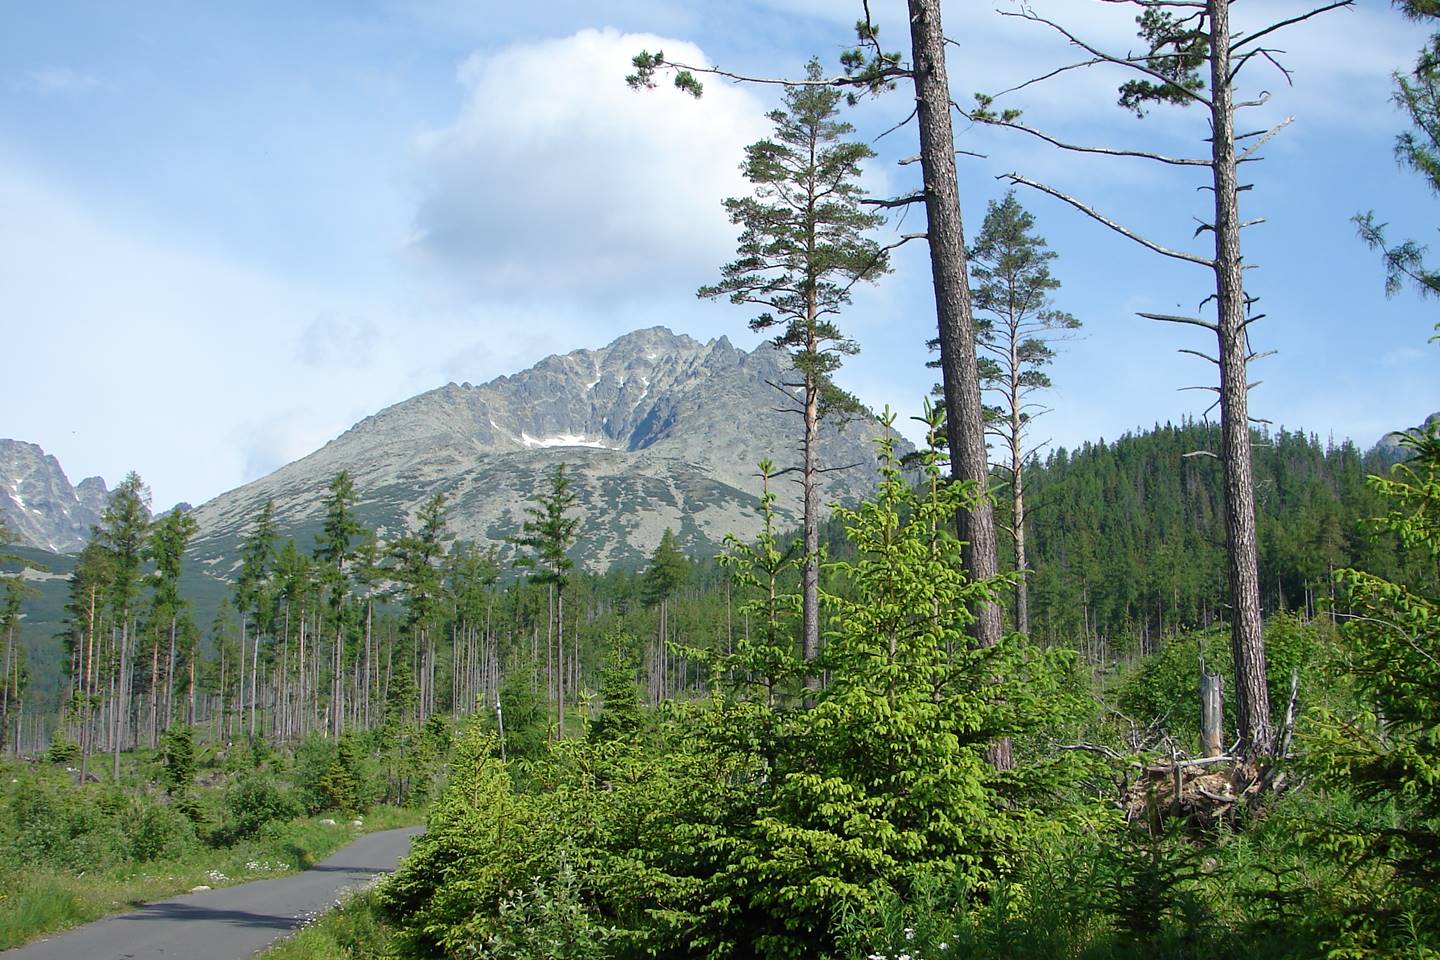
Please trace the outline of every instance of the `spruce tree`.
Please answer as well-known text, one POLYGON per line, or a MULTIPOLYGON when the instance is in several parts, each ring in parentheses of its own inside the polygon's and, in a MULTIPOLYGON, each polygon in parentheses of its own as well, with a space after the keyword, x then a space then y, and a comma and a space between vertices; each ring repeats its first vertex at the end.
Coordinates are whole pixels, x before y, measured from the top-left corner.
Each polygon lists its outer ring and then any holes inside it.
POLYGON ((324 502, 325 520, 313 552, 320 565, 321 575, 328 591, 328 603, 334 627, 334 638, 331 650, 331 693, 329 709, 329 730, 338 738, 343 727, 343 676, 346 617, 349 613, 350 588, 349 569, 355 555, 356 542, 363 534, 363 528, 352 512, 359 499, 353 481, 346 470, 341 470, 332 480, 324 502))
MULTIPOLYGON (((144 556, 154 564, 155 569, 152 578, 151 620, 168 634, 168 646, 165 674, 164 716, 158 727, 167 731, 173 718, 173 690, 178 641, 183 641, 188 615, 188 601, 180 594, 179 585, 185 549, 199 527, 194 518, 176 508, 163 516, 152 525, 144 556)), ((152 686, 158 678, 151 677, 152 686)))
POLYGON ((529 551, 516 557, 515 565, 531 570, 530 581, 553 588, 555 599, 555 630, 556 668, 553 680, 558 712, 558 737, 565 737, 565 690, 564 597, 574 564, 568 555, 579 526, 579 518, 568 515, 578 499, 563 465, 557 464, 551 477, 549 490, 536 498, 535 505, 526 507, 521 535, 511 539, 512 543, 529 551))
MULTIPOLYGON (((241 548, 241 568, 233 592, 232 601, 241 621, 240 646, 238 664, 238 677, 241 727, 243 733, 245 728, 246 706, 245 685, 246 677, 247 631, 252 622, 251 614, 262 610, 267 605, 261 602, 267 591, 274 558, 275 524, 275 508, 273 498, 265 503, 250 533, 243 542, 241 548)), ((252 737, 256 730, 255 708, 257 700, 255 675, 258 669, 259 630, 257 625, 254 648, 250 660, 249 732, 252 737)))
POLYGON ((742 228, 736 259, 723 267, 720 283, 700 288, 700 297, 726 296, 735 304, 761 308, 762 312, 749 323, 753 331, 777 331, 771 342, 787 352, 798 380, 775 384, 791 402, 799 391, 796 411, 803 421, 801 482, 803 491, 802 650, 807 662, 818 656, 819 506, 820 490, 819 421, 827 411, 857 409, 858 403, 834 385, 831 378, 844 356, 856 353, 859 347, 841 331, 834 318, 850 301, 850 291, 857 282, 875 280, 889 269, 887 253, 863 234, 883 224, 883 217, 861 207, 860 164, 875 155, 866 144, 848 139, 854 127, 836 118, 844 95, 824 83, 819 60, 809 61, 805 84, 785 87, 784 108, 769 113, 775 134, 748 147, 742 168, 755 189, 753 195, 724 201, 731 221, 742 228))
POLYGON ((407 626, 415 654, 419 661, 420 723, 435 711, 434 684, 435 654, 433 630, 438 620, 443 593, 443 576, 441 566, 445 554, 446 518, 444 493, 436 493, 421 506, 417 514, 418 530, 396 541, 390 551, 395 563, 395 578, 402 584, 407 626))
POLYGON ((688 561, 675 545, 673 529, 666 528, 641 579, 641 593, 644 603, 658 609, 655 655, 652 660, 652 697, 657 703, 667 695, 669 672, 669 639, 671 634, 669 620, 669 600, 689 576, 688 561))
POLYGON ((129 709, 131 680, 129 664, 133 621, 142 586, 141 561, 150 522, 150 496, 148 488, 133 470, 112 492, 96 532, 96 538, 106 551, 110 576, 108 603, 113 621, 120 629, 120 644, 115 665, 115 689, 112 777, 119 780, 119 760, 129 709))

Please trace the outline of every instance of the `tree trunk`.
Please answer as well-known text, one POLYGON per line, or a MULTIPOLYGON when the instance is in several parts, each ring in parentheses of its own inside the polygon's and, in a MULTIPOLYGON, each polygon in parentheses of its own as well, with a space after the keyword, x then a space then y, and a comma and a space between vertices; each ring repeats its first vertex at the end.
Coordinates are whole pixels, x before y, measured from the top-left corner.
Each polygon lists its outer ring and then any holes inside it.
POLYGON ((1009 340, 1010 348, 1010 382, 1009 386, 1012 513, 1011 528, 1015 551, 1015 568, 1020 577, 1016 585, 1016 631, 1029 635, 1029 619, 1025 525, 1023 462, 1024 421, 1022 417, 1022 393, 1020 360, 1018 342, 1018 331, 1012 320, 1009 340))
POLYGON ((1273 736, 1266 681, 1266 667, 1259 594, 1253 476, 1248 409, 1248 340, 1240 245, 1240 225, 1234 141, 1234 109, 1230 77, 1229 3, 1210 0, 1210 56, 1213 125, 1212 145, 1215 224, 1220 404, 1227 521, 1228 572, 1233 612, 1231 628, 1236 681, 1235 695, 1242 756, 1253 757, 1271 750, 1273 736))
MULTIPOLYGON (((939 344, 952 479, 972 482, 982 496, 988 489, 988 466, 974 326, 954 152, 950 94, 945 63, 946 41, 942 29, 939 0, 908 0, 912 43, 912 62, 927 217, 927 230, 937 311, 939 344)), ((972 509, 957 516, 957 534, 964 543, 963 561, 972 579, 992 578, 998 571, 993 511, 988 499, 980 499, 972 509)), ((1003 628, 999 605, 985 602, 975 612, 974 637, 984 647, 998 643, 1003 628)), ((987 749, 987 757, 996 768, 1009 769, 1013 764, 1010 741, 1002 739, 987 749)))
MULTIPOLYGON (((974 326, 956 170, 950 100, 939 0, 909 0, 913 70, 927 216, 927 228, 938 321, 938 334, 952 478, 972 482, 982 494, 988 489, 988 467, 974 326)), ((984 499, 957 519, 958 534, 965 543, 964 562, 973 579, 985 579, 998 573, 992 506, 984 499)), ((984 604, 976 612, 975 637, 984 646, 996 644, 1003 625, 997 604, 984 604)))
POLYGON ((557 656, 560 668, 557 672, 558 718, 558 739, 565 739, 565 682, 563 629, 564 623, 563 586, 556 591, 556 602, 557 656))
POLYGON ((1201 696, 1201 721, 1202 755, 1208 757, 1219 756, 1223 750, 1223 677, 1219 674, 1211 673, 1205 670, 1202 658, 1201 665, 1200 692, 1201 696))
POLYGON ((121 628, 121 638, 115 700, 119 702, 114 705, 114 739, 112 745, 113 754, 112 763, 112 781, 118 783, 121 747, 124 730, 126 687, 126 662, 128 658, 128 613, 121 628))

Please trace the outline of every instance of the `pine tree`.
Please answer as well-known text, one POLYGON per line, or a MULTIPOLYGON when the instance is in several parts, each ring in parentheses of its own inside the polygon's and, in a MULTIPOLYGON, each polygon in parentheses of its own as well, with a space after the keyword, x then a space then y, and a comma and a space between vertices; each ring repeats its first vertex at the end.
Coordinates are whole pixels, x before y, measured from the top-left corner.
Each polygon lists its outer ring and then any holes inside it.
MULTIPOLYGON (((194 518, 176 508, 163 516, 152 525, 143 556, 154 564, 155 569, 152 578, 151 618, 155 625, 168 633, 168 647, 165 674, 164 717, 157 727, 168 731, 173 717, 174 672, 177 653, 177 640, 183 641, 188 621, 188 601, 180 594, 179 583, 186 546, 199 527, 194 518)), ((158 678, 151 676, 152 687, 158 678)))
POLYGON ((675 545, 673 530, 667 527, 642 577, 641 586, 643 600, 648 605, 658 608, 656 649, 653 660, 652 681, 653 698, 657 703, 666 696, 668 674, 669 612, 669 600, 689 576, 688 561, 675 545))
POLYGON ((574 564, 568 555, 579 526, 579 518, 567 515, 578 499, 565 472, 565 464, 557 464, 551 478, 549 491, 537 496, 535 505, 526 507, 521 535, 511 539, 512 543, 530 551, 515 558, 516 565, 531 570, 530 581, 554 589, 554 629, 556 658, 553 685, 558 711, 558 737, 565 737, 565 688, 564 597, 574 564))
POLYGON ((1060 286, 1048 267, 1056 255, 1033 230, 1034 220, 1010 191, 1000 203, 992 201, 969 257, 975 286, 972 291, 979 346, 986 355, 980 359, 980 372, 986 389, 997 402, 986 410, 989 429, 1002 443, 1010 481, 1011 509, 1008 526, 1015 551, 1015 568, 1023 575, 1016 585, 1016 630, 1029 633, 1028 588, 1023 576, 1028 569, 1025 526, 1024 465, 1027 455, 1027 430, 1032 421, 1049 409, 1034 400, 1032 395, 1053 385, 1043 368, 1055 358, 1053 343, 1081 325, 1073 316, 1054 308, 1049 294, 1060 286))
MULTIPOLYGON (((247 629, 252 623, 251 614, 262 610, 268 605, 262 602, 268 588, 274 559, 275 523, 275 508, 273 499, 266 502, 256 520, 254 527, 241 546, 241 567, 236 585, 233 590, 233 604, 240 617, 240 643, 238 663, 238 684, 241 727, 244 733, 246 712, 246 681, 247 629)), ((258 677, 259 624, 250 661, 249 733, 253 737, 256 730, 256 712, 258 677)))
POLYGON ((402 584, 407 624, 416 656, 420 663, 419 723, 435 711, 434 694, 435 654, 434 631, 438 620, 443 591, 441 563, 444 557, 446 533, 445 496, 437 492, 421 506, 417 515, 418 530, 398 540, 389 551, 396 562, 395 577, 402 584))
POLYGON ((804 85, 786 86, 783 109, 769 113, 775 136, 748 146, 743 170, 755 189, 754 196, 725 200, 730 220, 742 228, 737 259, 724 266, 720 283, 700 288, 700 297, 728 296, 733 304, 760 307, 763 312, 749 323, 753 331, 779 330, 771 342, 788 352, 799 381, 777 384, 789 401, 800 390, 798 412, 803 419, 802 465, 804 560, 802 568, 802 649, 807 661, 818 655, 819 501, 820 496, 819 421, 828 410, 857 410, 858 403, 834 385, 831 378, 844 356, 856 354, 858 346, 841 332, 834 318, 850 301, 850 290, 858 281, 873 281, 888 270, 888 253, 862 234, 883 224, 883 217, 861 207, 860 164, 875 154, 865 143, 845 139, 854 131, 852 125, 837 119, 842 93, 819 82, 824 78, 819 60, 809 61, 804 85))
POLYGON ((111 494, 95 536, 106 552, 110 576, 107 601, 114 623, 119 626, 120 636, 113 677, 114 690, 112 715, 114 719, 112 777, 118 781, 120 752, 124 741, 132 681, 129 663, 133 621, 142 586, 141 561, 150 522, 150 496, 148 488, 136 473, 130 472, 111 494))
POLYGON ((332 480, 324 502, 325 518, 321 533, 316 541, 313 554, 320 565, 321 576, 327 588, 328 602, 334 628, 334 638, 331 650, 331 693, 329 707, 329 732, 338 738, 343 728, 343 684, 346 617, 349 613, 350 588, 349 569, 354 558, 356 542, 364 530, 352 511, 359 499, 354 484, 347 471, 341 470, 332 480))

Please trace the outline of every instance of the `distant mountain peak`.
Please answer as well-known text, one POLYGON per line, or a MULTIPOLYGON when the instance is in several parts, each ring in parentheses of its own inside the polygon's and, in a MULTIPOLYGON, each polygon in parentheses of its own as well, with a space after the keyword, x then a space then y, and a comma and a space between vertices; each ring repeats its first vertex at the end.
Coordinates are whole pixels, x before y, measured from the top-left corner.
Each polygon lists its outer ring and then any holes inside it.
POLYGON ((72 487, 57 459, 46 453, 38 444, 10 439, 0 439, 0 519, 22 544, 58 553, 74 552, 82 548, 89 537, 91 527, 98 523, 108 498, 105 480, 92 476, 72 487))
MULTIPOLYGON (((729 531, 749 537, 757 530, 758 460, 769 457, 782 469, 799 461, 800 419, 776 411, 773 383, 784 374, 785 357, 768 343, 747 354, 724 337, 704 342, 658 325, 630 332, 601 347, 548 356, 522 371, 479 384, 446 384, 367 417, 311 455, 195 509, 202 543, 218 557, 244 531, 265 499, 274 498, 280 520, 302 533, 316 522, 327 483, 339 469, 349 470, 372 523, 392 533, 401 529, 425 498, 439 491, 448 495, 451 531, 463 539, 501 544, 518 530, 524 507, 544 488, 546 474, 561 461, 573 468, 583 516, 577 558, 594 568, 646 557, 669 526, 691 552, 714 552, 729 531)), ((826 475, 826 499, 852 501, 870 493, 877 478, 872 440, 880 431, 874 422, 822 429, 822 460, 831 465, 863 464, 826 475)), ((777 484, 781 514, 798 519, 798 484, 777 484)))

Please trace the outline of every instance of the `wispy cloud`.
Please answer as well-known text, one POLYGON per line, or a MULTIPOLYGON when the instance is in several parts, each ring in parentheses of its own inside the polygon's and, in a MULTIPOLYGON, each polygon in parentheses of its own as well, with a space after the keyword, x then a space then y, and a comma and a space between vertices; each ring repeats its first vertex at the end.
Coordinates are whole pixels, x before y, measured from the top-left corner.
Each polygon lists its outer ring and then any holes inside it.
POLYGON ((52 65, 27 72, 22 81, 22 86, 35 92, 50 95, 74 96, 88 92, 100 86, 100 81, 94 76, 63 65, 52 65))

